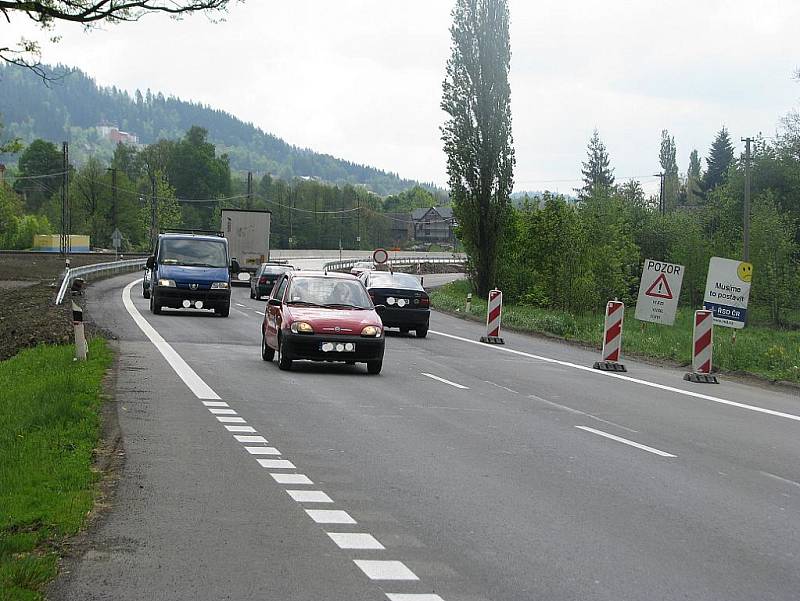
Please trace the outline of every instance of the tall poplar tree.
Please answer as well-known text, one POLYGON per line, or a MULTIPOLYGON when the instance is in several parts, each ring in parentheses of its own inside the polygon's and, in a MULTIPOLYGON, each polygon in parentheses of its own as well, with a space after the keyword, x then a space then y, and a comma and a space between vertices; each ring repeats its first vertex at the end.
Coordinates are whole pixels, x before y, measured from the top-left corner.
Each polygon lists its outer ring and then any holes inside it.
POLYGON ((583 200, 589 197, 600 188, 609 190, 614 186, 615 178, 611 167, 608 153, 605 146, 600 138, 598 130, 595 129, 588 145, 587 152, 587 161, 582 163, 583 187, 577 190, 579 197, 583 200))
POLYGON ((659 157, 660 164, 664 175, 664 190, 665 208, 672 209, 676 206, 677 202, 679 188, 678 173, 678 168, 676 158, 676 148, 674 137, 670 136, 668 130, 662 130, 661 135, 661 143, 659 157))
POLYGON ((513 186, 513 170, 515 163, 511 125, 510 92, 508 77, 510 62, 509 13, 506 0, 457 0, 452 13, 453 23, 450 30, 452 40, 451 55, 447 63, 441 106, 450 117, 442 127, 442 138, 447 159, 447 170, 451 197, 461 239, 470 257, 475 273, 478 294, 485 296, 496 283, 497 259, 513 186))

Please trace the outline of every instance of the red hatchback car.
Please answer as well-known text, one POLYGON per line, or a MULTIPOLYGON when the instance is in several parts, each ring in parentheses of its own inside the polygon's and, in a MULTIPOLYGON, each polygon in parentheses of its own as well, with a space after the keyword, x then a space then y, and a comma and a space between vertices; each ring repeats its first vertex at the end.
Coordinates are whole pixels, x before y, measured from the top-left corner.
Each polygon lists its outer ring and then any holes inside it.
POLYGON ((262 328, 261 354, 264 361, 272 361, 276 354, 280 370, 290 370, 294 360, 332 361, 351 363, 366 362, 369 374, 379 374, 382 368, 385 341, 382 323, 363 284, 353 276, 348 274, 297 271, 285 273, 276 284, 268 301, 262 328))

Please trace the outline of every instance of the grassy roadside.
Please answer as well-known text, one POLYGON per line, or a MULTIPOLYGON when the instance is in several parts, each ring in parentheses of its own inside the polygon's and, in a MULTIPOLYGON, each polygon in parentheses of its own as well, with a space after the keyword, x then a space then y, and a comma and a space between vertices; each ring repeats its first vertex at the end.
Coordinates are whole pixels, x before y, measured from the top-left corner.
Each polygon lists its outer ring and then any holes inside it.
POLYGON ((0 599, 10 601, 41 599, 40 588, 57 573, 57 547, 62 539, 77 532, 93 504, 97 477, 92 468, 93 453, 100 435, 100 409, 102 401, 102 380, 113 356, 105 341, 98 338, 90 342, 90 359, 84 363, 73 363, 73 346, 40 346, 25 350, 0 364, 0 532, 0 599))
MULTIPOLYGON (((750 373, 770 380, 800 383, 800 332, 753 326, 738 332, 736 342, 732 343, 732 329, 715 327, 714 365, 722 371, 750 373)), ((626 307, 626 324, 623 336, 623 353, 673 361, 687 366, 691 361, 692 311, 683 308, 678 311, 675 325, 671 327, 647 324, 643 330, 633 316, 633 307, 626 307)), ((599 347, 602 339, 603 323, 602 312, 577 316, 563 312, 527 306, 507 305, 503 309, 503 325, 519 331, 546 334, 599 347)), ((466 294, 471 290, 467 281, 457 281, 432 291, 430 296, 433 307, 448 312, 464 314, 466 294)), ((485 320, 487 302, 474 296, 470 315, 476 319, 485 320)))

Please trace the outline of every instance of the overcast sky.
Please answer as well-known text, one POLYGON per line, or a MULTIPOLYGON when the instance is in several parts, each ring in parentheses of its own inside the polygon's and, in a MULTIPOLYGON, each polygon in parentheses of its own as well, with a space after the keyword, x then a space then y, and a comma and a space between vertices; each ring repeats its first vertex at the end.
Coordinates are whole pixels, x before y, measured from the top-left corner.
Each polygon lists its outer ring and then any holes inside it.
MULTIPOLYGON (((74 24, 57 28, 61 43, 44 45, 44 62, 78 66, 104 85, 163 92, 223 109, 294 144, 398 173, 402 176, 445 185, 446 173, 439 128, 446 117, 439 107, 444 70, 449 51, 450 0, 248 0, 230 7, 224 23, 213 23, 198 14, 178 22, 159 15, 87 33, 74 24)), ((799 39, 800 1, 654 0, 509 0, 511 19, 513 129, 517 160, 515 189, 571 191, 576 185, 589 137, 596 126, 608 149, 618 180, 639 176, 650 191, 655 187, 661 129, 675 135, 680 171, 685 171, 690 151, 695 147, 704 158, 716 132, 725 124, 738 148, 740 137, 759 134, 773 135, 782 116, 800 104, 800 85, 791 77, 800 64, 799 39)), ((19 17, 10 24, 0 24, 4 38, 37 33, 19 17)))

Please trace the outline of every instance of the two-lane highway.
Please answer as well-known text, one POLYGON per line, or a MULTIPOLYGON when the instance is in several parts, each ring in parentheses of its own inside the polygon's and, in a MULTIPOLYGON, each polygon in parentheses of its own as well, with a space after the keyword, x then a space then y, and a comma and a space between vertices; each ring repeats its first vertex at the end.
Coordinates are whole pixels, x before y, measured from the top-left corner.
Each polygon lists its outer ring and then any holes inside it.
POLYGON ((478 344, 482 326, 434 313, 428 339, 389 334, 383 374, 369 377, 363 366, 300 363, 289 373, 259 359, 259 327, 265 302, 249 300, 246 289, 235 288, 231 316, 225 320, 194 313, 150 315, 135 285, 126 304, 128 276, 100 283, 90 290, 88 314, 121 338, 117 402, 127 458, 113 510, 92 537, 92 546, 59 583, 60 599, 391 599, 399 601, 622 599, 787 600, 800 597, 800 398, 785 391, 730 382, 706 387, 682 382, 680 371, 628 361, 629 373, 619 378, 593 371, 594 354, 551 341, 506 333, 505 348, 478 344))

